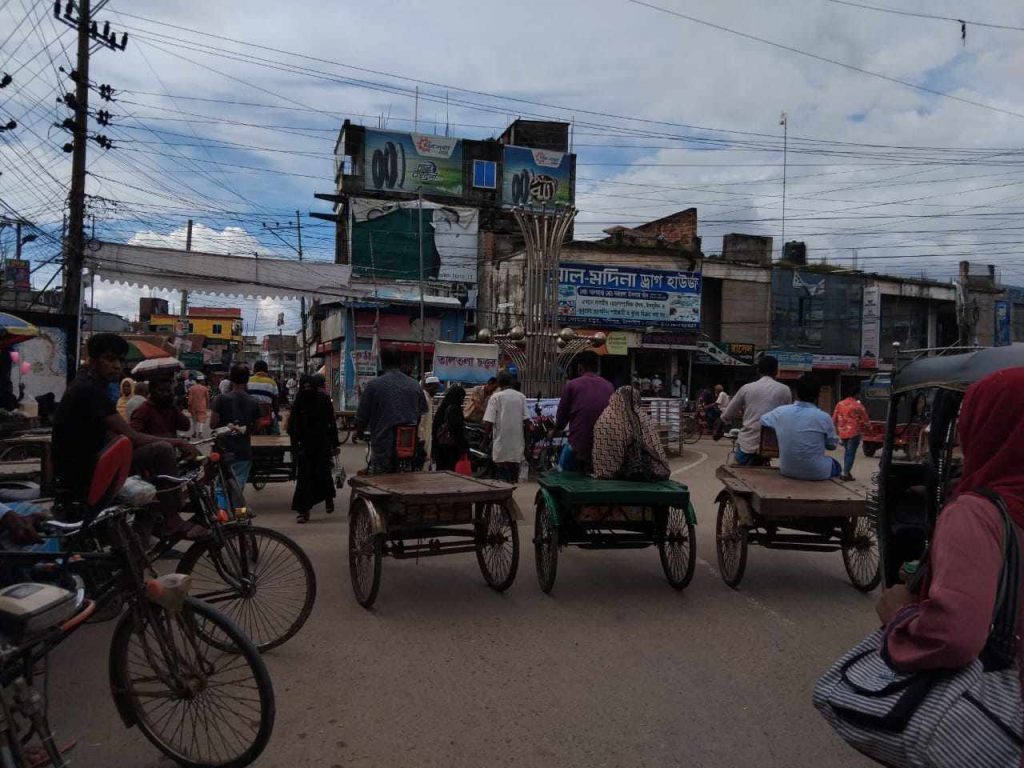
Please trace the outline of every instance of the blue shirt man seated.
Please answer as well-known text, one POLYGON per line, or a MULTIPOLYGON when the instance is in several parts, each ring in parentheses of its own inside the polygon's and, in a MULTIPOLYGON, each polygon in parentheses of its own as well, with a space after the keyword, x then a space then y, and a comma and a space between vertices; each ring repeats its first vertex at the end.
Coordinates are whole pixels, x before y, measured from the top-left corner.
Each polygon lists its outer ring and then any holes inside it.
POLYGON ((762 426, 773 428, 777 435, 779 450, 779 467, 781 475, 802 480, 824 480, 841 475, 841 467, 835 459, 825 455, 826 451, 835 449, 838 444, 838 435, 831 417, 816 406, 820 391, 820 383, 814 375, 808 373, 800 377, 796 384, 797 401, 792 404, 778 407, 761 417, 762 426))

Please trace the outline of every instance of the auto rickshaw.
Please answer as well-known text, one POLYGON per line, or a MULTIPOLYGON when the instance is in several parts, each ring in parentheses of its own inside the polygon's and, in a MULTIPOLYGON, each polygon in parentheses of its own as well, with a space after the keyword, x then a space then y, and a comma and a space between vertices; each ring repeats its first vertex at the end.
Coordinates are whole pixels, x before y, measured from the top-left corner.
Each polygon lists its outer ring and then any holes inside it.
POLYGON ((962 460, 957 432, 957 420, 965 391, 973 383, 999 370, 1024 366, 1024 343, 949 354, 920 357, 898 368, 893 376, 885 440, 879 466, 877 489, 869 503, 877 517, 883 581, 887 587, 900 581, 900 568, 920 560, 931 537, 936 519, 961 474, 962 460), (922 402, 921 396, 928 402, 927 421, 920 438, 921 452, 914 459, 896 458, 896 438, 907 403, 922 402))

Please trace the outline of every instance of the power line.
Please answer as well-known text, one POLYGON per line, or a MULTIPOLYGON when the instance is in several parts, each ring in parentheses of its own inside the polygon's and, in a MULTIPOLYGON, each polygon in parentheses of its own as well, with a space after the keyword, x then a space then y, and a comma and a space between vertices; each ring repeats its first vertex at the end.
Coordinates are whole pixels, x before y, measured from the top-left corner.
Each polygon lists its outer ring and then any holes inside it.
POLYGON ((826 0, 831 3, 879 12, 917 18, 947 21, 981 27, 1024 32, 1024 27, 991 23, 925 13, 888 8, 853 2, 849 0, 826 0))

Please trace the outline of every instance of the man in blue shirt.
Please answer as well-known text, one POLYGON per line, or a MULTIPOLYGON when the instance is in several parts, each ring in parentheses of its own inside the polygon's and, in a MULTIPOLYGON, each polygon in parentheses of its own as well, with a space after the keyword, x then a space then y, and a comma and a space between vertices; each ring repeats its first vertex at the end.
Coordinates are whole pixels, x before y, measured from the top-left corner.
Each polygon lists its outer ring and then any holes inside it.
POLYGON ((841 467, 835 459, 825 455, 826 451, 835 449, 838 444, 838 435, 831 417, 816 406, 820 391, 820 384, 814 374, 806 373, 796 383, 797 402, 776 408, 760 418, 762 425, 774 429, 777 435, 779 450, 779 467, 781 475, 802 480, 824 480, 841 475, 841 467))

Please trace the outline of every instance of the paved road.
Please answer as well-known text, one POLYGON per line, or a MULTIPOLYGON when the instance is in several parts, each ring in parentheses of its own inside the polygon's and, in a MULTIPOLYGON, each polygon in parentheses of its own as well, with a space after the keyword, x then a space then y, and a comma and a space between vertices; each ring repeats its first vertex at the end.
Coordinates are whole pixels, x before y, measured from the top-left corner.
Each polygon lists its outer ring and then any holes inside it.
MULTIPOLYGON (((316 565, 320 593, 311 619, 299 636, 266 656, 275 685, 278 712, 274 737, 259 766, 341 767, 618 766, 852 767, 869 765, 834 737, 810 705, 810 687, 829 662, 874 627, 873 600, 849 587, 839 553, 809 554, 751 549, 746 578, 738 592, 725 587, 715 572, 713 499, 719 488, 713 472, 724 456, 725 446, 703 441, 675 463, 678 478, 690 483, 699 519, 698 569, 689 589, 677 594, 664 583, 656 551, 596 552, 570 549, 561 556, 554 595, 540 593, 533 573, 531 487, 520 489, 522 558, 517 583, 503 596, 485 587, 473 555, 384 563, 381 594, 374 612, 363 611, 352 598, 346 559, 346 499, 331 518, 318 511, 309 525, 297 526, 289 510, 290 486, 272 486, 253 497, 263 523, 287 532, 305 547, 316 565)), ((76 766, 169 766, 137 731, 122 728, 107 691, 106 658, 110 625, 89 627, 55 654, 51 678, 52 716, 63 734, 77 735, 76 766)), ((362 450, 346 445, 344 457, 350 468, 360 465, 362 450)), ((860 459, 859 474, 868 476, 874 462, 860 459)))

